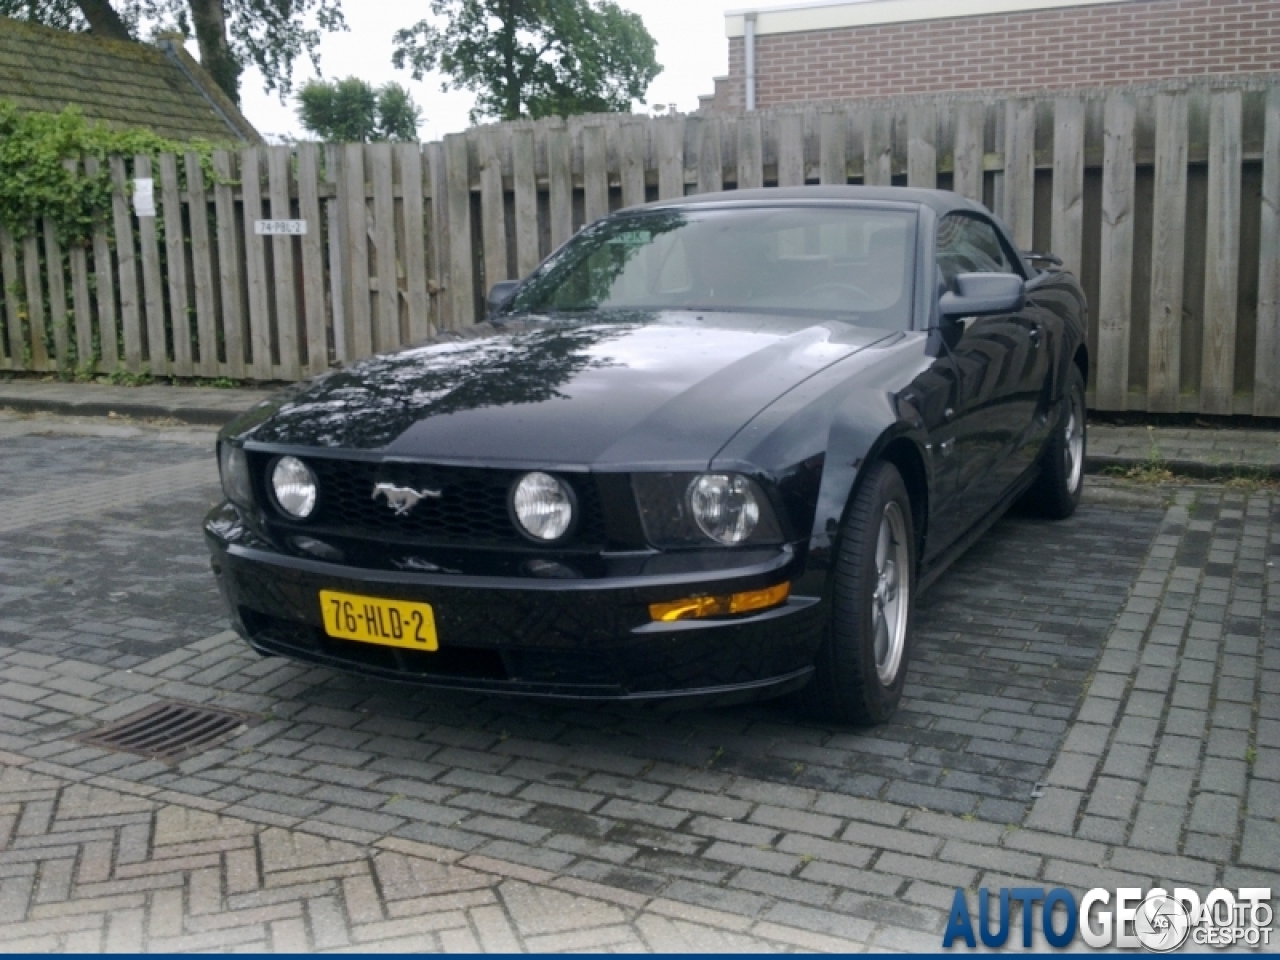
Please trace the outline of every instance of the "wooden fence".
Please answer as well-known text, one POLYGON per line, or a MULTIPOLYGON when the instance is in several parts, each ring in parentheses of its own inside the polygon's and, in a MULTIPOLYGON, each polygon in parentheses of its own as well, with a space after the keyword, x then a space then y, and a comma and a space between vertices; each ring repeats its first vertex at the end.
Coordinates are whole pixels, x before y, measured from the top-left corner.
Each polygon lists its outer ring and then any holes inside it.
POLYGON ((195 155, 110 159, 114 213, 87 244, 62 249, 50 224, 38 224, 19 241, 0 231, 0 369, 123 371, 157 376, 289 380, 477 320, 488 284, 526 274, 579 227, 614 209, 682 194, 756 186, 850 183, 944 187, 984 202, 1004 218, 1022 247, 1053 250, 1082 278, 1091 306, 1091 405, 1096 409, 1280 416, 1280 77, 1266 76, 1006 98, 978 95, 884 100, 727 116, 594 116, 478 128, 431 144, 303 145, 215 153, 209 178, 195 155), (131 178, 155 179, 157 216, 138 218, 130 205, 131 178), (264 219, 306 221, 303 235, 260 235, 254 225, 264 219))

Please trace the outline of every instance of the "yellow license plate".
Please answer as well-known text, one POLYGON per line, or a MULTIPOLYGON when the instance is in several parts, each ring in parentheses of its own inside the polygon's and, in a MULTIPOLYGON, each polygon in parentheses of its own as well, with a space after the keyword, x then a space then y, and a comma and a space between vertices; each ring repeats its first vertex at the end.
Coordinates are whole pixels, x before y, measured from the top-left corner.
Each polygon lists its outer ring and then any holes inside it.
POLYGON ((432 608, 429 604, 377 598, 332 591, 323 590, 319 593, 326 633, 332 637, 417 650, 434 651, 439 649, 432 608))

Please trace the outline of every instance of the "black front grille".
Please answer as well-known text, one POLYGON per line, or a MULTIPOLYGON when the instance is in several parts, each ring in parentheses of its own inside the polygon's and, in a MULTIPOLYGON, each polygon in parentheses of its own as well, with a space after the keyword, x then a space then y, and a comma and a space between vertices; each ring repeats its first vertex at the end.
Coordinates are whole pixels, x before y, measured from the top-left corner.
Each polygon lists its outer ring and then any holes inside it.
MULTIPOLYGON (((305 460, 318 477, 319 495, 314 515, 296 528, 320 529, 355 537, 375 535, 380 539, 411 543, 462 546, 534 546, 515 527, 508 508, 509 489, 523 471, 441 466, 431 464, 358 461, 315 457, 305 460), (383 496, 374 499, 374 487, 379 483, 440 492, 439 498, 425 497, 399 516, 383 496)), ((578 524, 571 543, 574 548, 600 547, 605 540, 599 496, 591 476, 561 475, 575 491, 579 509, 578 524)), ((277 510, 278 519, 288 520, 277 510)))

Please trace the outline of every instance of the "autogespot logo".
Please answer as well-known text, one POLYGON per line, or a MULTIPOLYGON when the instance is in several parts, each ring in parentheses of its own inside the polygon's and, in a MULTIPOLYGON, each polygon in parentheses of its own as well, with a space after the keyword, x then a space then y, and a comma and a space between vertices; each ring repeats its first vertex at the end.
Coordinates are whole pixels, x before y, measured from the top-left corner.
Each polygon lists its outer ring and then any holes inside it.
POLYGON ((996 895, 984 887, 978 891, 976 925, 964 889, 956 888, 942 946, 949 949, 959 940, 972 949, 980 942, 987 948, 1009 946, 1011 927, 1021 917, 1021 946, 1032 948, 1037 924, 1049 946, 1062 950, 1078 938, 1091 948, 1142 948, 1155 953, 1170 953, 1189 943, 1195 950, 1210 947, 1267 948, 1271 943, 1273 913, 1270 888, 1213 889, 1202 901, 1197 891, 1179 887, 1170 892, 1160 887, 1145 891, 1139 888, 1091 889, 1078 902, 1071 892, 1062 888, 1002 888, 996 895))

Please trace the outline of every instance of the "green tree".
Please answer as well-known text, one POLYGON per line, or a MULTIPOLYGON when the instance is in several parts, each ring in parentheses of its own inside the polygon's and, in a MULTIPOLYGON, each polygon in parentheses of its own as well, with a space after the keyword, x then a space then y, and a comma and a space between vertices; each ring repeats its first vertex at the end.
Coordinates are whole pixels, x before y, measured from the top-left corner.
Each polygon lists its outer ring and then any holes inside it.
POLYGON ((299 120, 306 129, 320 139, 332 142, 367 142, 387 140, 416 140, 421 113, 407 90, 395 83, 388 83, 376 89, 369 83, 356 77, 349 77, 344 80, 325 81, 313 80, 302 86, 297 98, 299 120))
POLYGON ((429 6, 436 22, 424 20, 395 34, 394 65, 411 70, 415 80, 434 70, 446 74, 444 89, 467 89, 477 94, 471 122, 487 117, 502 120, 595 112, 626 112, 633 100, 642 99, 650 83, 662 69, 655 60, 655 42, 638 15, 624 10, 609 0, 433 0, 429 6))
POLYGON ((318 69, 317 49, 322 32, 346 29, 340 0, 0 0, 0 15, 62 29, 90 32, 115 39, 139 39, 148 31, 177 30, 187 37, 196 36, 202 66, 233 101, 239 103, 239 78, 246 66, 255 65, 263 75, 266 89, 279 91, 282 97, 290 92, 294 63, 305 54, 318 69))

